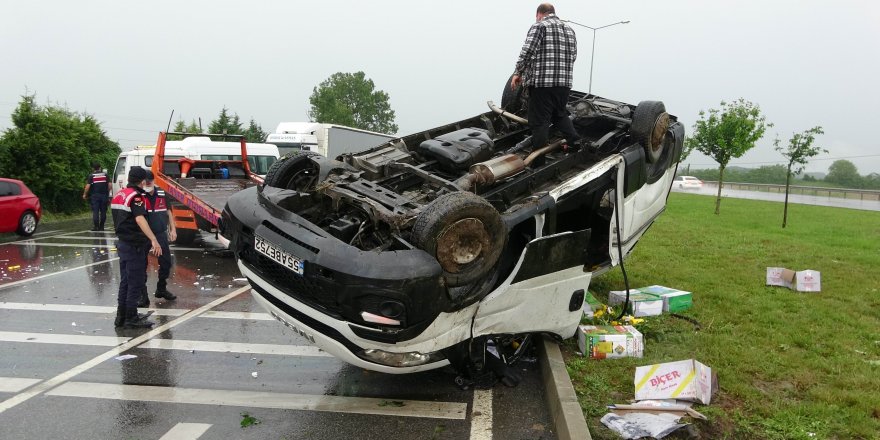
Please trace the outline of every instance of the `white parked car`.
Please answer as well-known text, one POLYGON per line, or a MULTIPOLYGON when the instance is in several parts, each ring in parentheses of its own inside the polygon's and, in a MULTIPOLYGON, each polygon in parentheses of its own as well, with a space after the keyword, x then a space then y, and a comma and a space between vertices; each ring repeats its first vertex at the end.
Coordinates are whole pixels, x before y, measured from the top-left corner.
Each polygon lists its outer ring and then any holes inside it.
POLYGON ((676 176, 673 181, 673 186, 680 189, 701 189, 703 185, 703 181, 695 177, 691 176, 676 176))

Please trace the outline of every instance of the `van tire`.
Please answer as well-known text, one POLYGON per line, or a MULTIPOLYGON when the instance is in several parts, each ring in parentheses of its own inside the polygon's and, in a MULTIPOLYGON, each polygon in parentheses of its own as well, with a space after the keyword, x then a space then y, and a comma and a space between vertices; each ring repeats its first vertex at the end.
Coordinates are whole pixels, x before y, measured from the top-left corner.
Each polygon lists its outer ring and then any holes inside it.
POLYGON ((494 207, 481 197, 469 192, 460 191, 446 194, 434 200, 418 215, 412 230, 413 243, 436 259, 443 270, 444 279, 448 287, 462 286, 473 283, 490 274, 502 253, 507 237, 507 232, 500 215, 494 207))
POLYGON ((264 180, 264 186, 268 186, 276 188, 295 190, 303 192, 314 189, 319 177, 319 166, 310 159, 316 156, 321 156, 318 153, 309 151, 300 151, 286 155, 273 163, 270 167, 264 180))
POLYGON ((669 116, 666 112, 664 103, 660 101, 642 101, 637 106, 634 113, 630 130, 630 134, 639 145, 644 149, 647 163, 655 163, 661 158, 665 145, 666 132, 668 128, 670 120, 669 116))
POLYGON ((501 101, 501 108, 504 110, 522 117, 526 117, 528 112, 528 89, 521 84, 515 89, 511 89, 510 85, 513 75, 512 75, 505 84, 502 94, 501 101))

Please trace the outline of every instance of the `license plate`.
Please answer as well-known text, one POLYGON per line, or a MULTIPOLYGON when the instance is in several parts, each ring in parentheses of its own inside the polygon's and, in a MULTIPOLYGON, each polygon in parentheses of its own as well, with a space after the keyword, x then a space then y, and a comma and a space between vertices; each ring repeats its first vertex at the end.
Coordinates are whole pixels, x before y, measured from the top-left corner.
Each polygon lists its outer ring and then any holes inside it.
POLYGON ((260 236, 255 236, 255 249, 262 254, 299 275, 303 275, 303 271, 304 261, 281 249, 276 245, 268 241, 264 238, 260 236))

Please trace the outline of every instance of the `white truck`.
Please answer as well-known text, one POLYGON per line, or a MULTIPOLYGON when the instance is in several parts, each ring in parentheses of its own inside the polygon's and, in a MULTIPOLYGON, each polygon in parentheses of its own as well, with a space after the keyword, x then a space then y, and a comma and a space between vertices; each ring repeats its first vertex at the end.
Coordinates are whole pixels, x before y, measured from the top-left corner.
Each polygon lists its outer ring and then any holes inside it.
POLYGON ((349 127, 339 125, 310 122, 280 122, 275 131, 268 135, 265 142, 277 146, 281 155, 299 151, 312 151, 331 158, 347 153, 359 152, 395 138, 397 136, 349 127))

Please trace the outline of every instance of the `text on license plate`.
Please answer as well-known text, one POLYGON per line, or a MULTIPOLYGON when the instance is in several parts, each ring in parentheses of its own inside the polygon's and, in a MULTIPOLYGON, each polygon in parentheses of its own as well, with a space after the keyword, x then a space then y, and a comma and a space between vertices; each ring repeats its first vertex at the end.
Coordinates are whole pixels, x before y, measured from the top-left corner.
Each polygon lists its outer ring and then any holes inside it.
POLYGON ((279 247, 260 236, 255 236, 255 249, 259 252, 281 265, 300 275, 303 274, 304 261, 279 248, 279 247))

